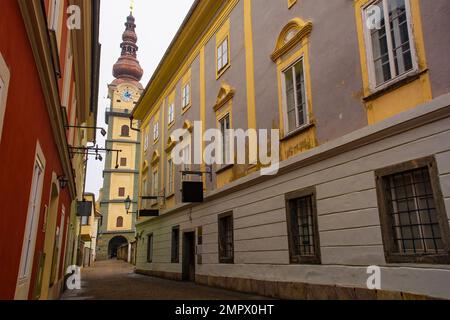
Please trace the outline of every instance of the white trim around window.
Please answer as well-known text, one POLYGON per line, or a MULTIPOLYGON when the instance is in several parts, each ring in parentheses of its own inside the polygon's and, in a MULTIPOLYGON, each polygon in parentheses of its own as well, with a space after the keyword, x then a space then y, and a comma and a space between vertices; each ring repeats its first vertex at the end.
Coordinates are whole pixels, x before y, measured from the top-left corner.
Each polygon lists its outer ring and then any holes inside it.
POLYGON ((37 141, 35 155, 35 160, 33 166, 33 171, 31 179, 30 192, 27 217, 24 234, 21 257, 21 258, 15 296, 15 299, 27 300, 30 287, 31 275, 33 266, 36 240, 41 211, 41 205, 44 179, 46 162, 44 155, 39 143, 37 141))
POLYGON ((306 76, 304 61, 304 57, 302 56, 282 71, 283 112, 284 126, 287 134, 291 133, 304 127, 308 126, 310 122, 308 108, 308 102, 306 76), (301 95, 297 92, 299 83, 297 82, 300 81, 300 85, 301 95), (297 74, 297 70, 300 66, 300 73, 297 74), (292 82, 290 86, 288 88, 288 82, 292 82), (303 101, 299 101, 300 96, 303 101), (297 76, 301 76, 299 80, 297 76), (293 90, 293 92, 287 92, 293 90))
POLYGON ((0 51, 0 143, 1 141, 3 124, 6 108, 7 99, 10 79, 10 72, 4 59, 3 56, 0 51))
POLYGON ((175 119, 175 106, 173 102, 172 101, 169 105, 168 110, 168 124, 171 125, 174 123, 175 119))
POLYGON ((158 121, 154 123, 153 130, 153 136, 154 142, 158 141, 159 137, 159 121, 158 121))
POLYGON ((191 82, 187 82, 183 87, 182 92, 182 108, 185 109, 189 107, 191 102, 190 83, 191 82))
POLYGON ((51 13, 49 19, 49 26, 50 30, 57 32, 59 31, 61 11, 61 0, 52 0, 51 3, 51 13))
POLYGON ((403 0, 405 5, 404 11, 397 7, 398 14, 391 20, 390 12, 391 8, 388 0, 376 0, 370 2, 362 8, 362 16, 369 81, 370 91, 376 92, 385 88, 413 74, 418 73, 418 61, 417 52, 415 46, 411 11, 410 0, 403 0), (368 10, 372 7, 378 5, 384 18, 381 23, 381 29, 369 29, 367 21, 368 10), (408 39, 395 47, 396 40, 401 40, 401 27, 407 28, 407 33, 408 39), (375 43, 371 40, 377 35, 380 42, 385 38, 384 49, 382 43, 378 43, 376 48, 380 51, 375 58, 375 43), (407 20, 401 22, 400 20, 404 14, 407 20), (377 74, 376 63, 379 62, 380 66, 377 74), (395 20, 397 20, 392 29, 391 23, 395 20), (402 50, 399 56, 398 50, 402 50), (387 67, 383 71, 383 65, 387 67), (394 56, 397 51, 397 58, 394 56), (383 22, 389 20, 390 23, 383 22), (379 78, 383 75, 383 79, 379 78))

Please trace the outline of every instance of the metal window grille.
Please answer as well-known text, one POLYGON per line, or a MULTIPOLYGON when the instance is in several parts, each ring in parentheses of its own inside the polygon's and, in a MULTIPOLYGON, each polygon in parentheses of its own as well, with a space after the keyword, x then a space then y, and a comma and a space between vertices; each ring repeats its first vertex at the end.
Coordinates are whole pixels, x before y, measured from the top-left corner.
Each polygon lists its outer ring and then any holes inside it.
POLYGON ((179 240, 180 232, 179 228, 174 228, 172 231, 172 242, 171 261, 173 263, 179 263, 179 240))
POLYGON ((420 254, 441 253, 445 251, 445 248, 441 233, 429 172, 427 167, 422 168, 399 173, 384 177, 385 194, 387 198, 387 206, 394 238, 395 249, 398 254, 420 254))
POLYGON ((290 200, 292 235, 294 255, 301 256, 316 256, 315 229, 316 231, 313 207, 313 196, 307 196, 290 200))
POLYGON ((153 254, 153 235, 148 235, 147 252, 147 262, 151 263, 152 262, 153 254))
POLYGON ((221 262, 232 262, 234 257, 234 247, 233 224, 233 219, 232 215, 228 215, 219 219, 219 229, 220 245, 219 249, 220 253, 220 258, 221 262))

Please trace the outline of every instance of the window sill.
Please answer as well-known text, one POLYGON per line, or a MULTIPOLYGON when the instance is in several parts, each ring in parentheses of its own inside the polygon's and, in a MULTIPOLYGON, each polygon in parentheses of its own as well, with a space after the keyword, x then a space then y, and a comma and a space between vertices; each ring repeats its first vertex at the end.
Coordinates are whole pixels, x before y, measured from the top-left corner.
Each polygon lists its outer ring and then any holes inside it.
POLYGON ((216 172, 216 175, 220 174, 234 167, 234 164, 226 164, 228 165, 223 165, 219 167, 221 168, 216 169, 215 174, 216 172))
POLYGON ((288 140, 291 138, 307 131, 314 127, 315 125, 314 123, 310 123, 308 124, 298 128, 293 131, 290 132, 280 139, 281 142, 288 140))
POLYGON ((173 198, 175 195, 175 193, 173 192, 168 195, 166 197, 167 200, 173 198))
POLYGON ((190 104, 182 108, 182 110, 181 114, 183 115, 190 109, 192 104, 190 104))
POLYGON ((321 259, 318 257, 292 257, 290 263, 292 265, 321 265, 321 259))
POLYGON ((428 69, 425 69, 421 71, 415 70, 417 71, 412 71, 394 79, 384 84, 379 87, 372 90, 371 89, 372 93, 367 96, 363 97, 363 102, 368 102, 376 99, 383 95, 393 91, 406 85, 417 80, 424 74, 428 72, 428 69))
POLYGON ((391 254, 387 254, 386 257, 386 262, 390 264, 401 264, 405 263, 412 264, 426 264, 445 265, 450 264, 450 254, 431 254, 411 255, 391 254))
POLYGON ((228 62, 227 66, 223 67, 220 71, 217 71, 216 76, 216 80, 219 80, 226 71, 230 68, 231 64, 229 63, 228 62))
POLYGON ((234 264, 234 259, 232 258, 220 258, 219 261, 220 264, 234 264))

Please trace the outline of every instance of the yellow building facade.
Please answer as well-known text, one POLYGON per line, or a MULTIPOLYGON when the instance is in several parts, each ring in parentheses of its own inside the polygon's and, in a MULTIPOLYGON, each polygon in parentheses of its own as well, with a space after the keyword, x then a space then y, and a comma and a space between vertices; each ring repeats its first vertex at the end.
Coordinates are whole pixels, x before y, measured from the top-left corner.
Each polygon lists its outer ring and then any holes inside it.
MULTIPOLYGON (((446 185, 450 155, 449 134, 450 77, 448 60, 444 53, 450 49, 445 23, 448 4, 441 0, 439 10, 428 0, 375 0, 329 1, 325 4, 315 0, 289 1, 279 0, 196 1, 132 113, 133 120, 139 120, 142 137, 139 184, 141 196, 159 197, 158 201, 140 201, 139 209, 159 209, 159 216, 137 220, 137 273, 189 281, 279 298, 311 299, 407 297, 450 297, 449 288, 431 280, 438 275, 450 279, 448 268, 438 263, 448 264, 450 244, 448 196, 450 192, 446 185), (280 169, 272 176, 261 175, 261 163, 214 165, 189 161, 198 156, 188 133, 193 137, 212 129, 279 129, 280 169), (426 221, 414 223, 413 241, 396 230, 412 227, 397 217, 404 206, 400 195, 388 195, 388 186, 393 189, 408 188, 408 197, 434 204, 426 209, 411 206, 404 210, 413 218, 423 209, 433 216, 437 233, 429 235, 426 221), (186 204, 180 191, 184 180, 203 181, 204 202, 186 204), (379 266, 390 280, 381 291, 367 290, 367 266, 379 266), (182 144, 187 147, 179 155, 190 164, 173 165, 174 149, 182 144), (430 193, 422 196, 410 188, 425 184, 430 193), (437 240, 436 245, 415 246, 430 239, 437 240), (413 266, 400 276, 398 265, 413 266), (176 131, 181 128, 187 131, 180 140, 176 131), (402 184, 400 176, 411 180, 402 184), (203 175, 189 175, 186 171, 203 175)), ((250 149, 256 142, 248 139, 245 146, 235 152, 251 156, 250 149)), ((209 142, 201 141, 201 152, 207 150, 209 142)))

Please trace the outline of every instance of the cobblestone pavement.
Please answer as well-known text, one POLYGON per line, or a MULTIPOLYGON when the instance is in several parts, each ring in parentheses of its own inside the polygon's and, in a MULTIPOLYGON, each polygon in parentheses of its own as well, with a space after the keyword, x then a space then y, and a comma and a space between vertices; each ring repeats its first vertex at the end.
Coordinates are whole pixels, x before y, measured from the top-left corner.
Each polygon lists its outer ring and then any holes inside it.
POLYGON ((81 290, 66 291, 62 297, 62 300, 246 300, 263 299, 265 298, 219 289, 202 286, 192 283, 173 281, 140 275, 134 273, 134 267, 126 263, 114 260, 106 261, 96 262, 94 267, 83 269, 82 272, 81 290))

